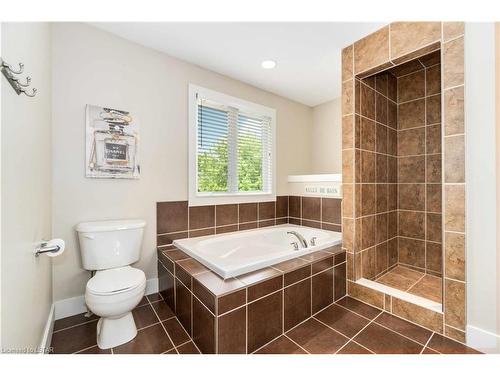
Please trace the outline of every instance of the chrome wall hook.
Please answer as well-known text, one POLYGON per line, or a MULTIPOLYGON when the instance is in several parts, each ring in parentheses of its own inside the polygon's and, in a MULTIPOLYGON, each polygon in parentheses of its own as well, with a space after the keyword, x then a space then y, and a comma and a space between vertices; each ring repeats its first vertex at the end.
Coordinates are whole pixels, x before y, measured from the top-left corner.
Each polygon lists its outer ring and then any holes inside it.
POLYGON ((35 97, 37 92, 37 89, 35 88, 32 89, 32 93, 28 93, 27 91, 24 87, 20 87, 22 88, 19 88, 19 92, 24 94, 29 97, 35 97))
POLYGON ((31 82, 31 78, 29 77, 30 76, 26 77, 26 83, 22 83, 19 79, 18 77, 12 77, 12 80, 16 82, 20 87, 27 87, 29 86, 31 82))
POLYGON ((33 88, 31 92, 28 92, 26 88, 30 86, 31 82, 31 77, 27 76, 25 82, 21 82, 20 77, 14 76, 20 74, 24 71, 24 64, 19 62, 19 70, 13 70, 11 65, 6 62, 2 59, 0 59, 0 69, 3 75, 5 76, 9 83, 18 95, 22 93, 29 97, 35 97, 38 89, 33 88))
POLYGON ((24 65, 23 63, 19 63, 19 70, 17 71, 14 70, 11 65, 2 60, 2 67, 6 69, 11 73, 16 74, 21 74, 24 70, 24 65))

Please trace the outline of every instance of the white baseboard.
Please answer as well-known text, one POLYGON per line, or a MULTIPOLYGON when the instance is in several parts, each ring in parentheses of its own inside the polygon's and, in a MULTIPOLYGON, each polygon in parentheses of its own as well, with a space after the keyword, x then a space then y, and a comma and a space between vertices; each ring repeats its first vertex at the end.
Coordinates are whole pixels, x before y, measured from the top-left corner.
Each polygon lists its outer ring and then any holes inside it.
POLYGON ((466 331, 467 345, 480 351, 484 353, 493 354, 500 354, 500 335, 469 325, 468 324, 466 331))
MULTIPOLYGON (((84 295, 78 296, 54 302, 55 308, 55 320, 83 313, 87 311, 84 295)), ((154 278, 146 280, 146 289, 145 294, 147 295, 158 292, 158 278, 154 278)))
POLYGON ((146 289, 145 294, 147 295, 158 292, 158 278, 151 278, 153 279, 148 279, 146 282, 146 289))
POLYGON ((39 354, 44 354, 48 353, 47 349, 48 350, 50 346, 52 340, 52 336, 55 318, 55 306, 56 305, 52 304, 49 313, 41 341, 39 347, 39 354))

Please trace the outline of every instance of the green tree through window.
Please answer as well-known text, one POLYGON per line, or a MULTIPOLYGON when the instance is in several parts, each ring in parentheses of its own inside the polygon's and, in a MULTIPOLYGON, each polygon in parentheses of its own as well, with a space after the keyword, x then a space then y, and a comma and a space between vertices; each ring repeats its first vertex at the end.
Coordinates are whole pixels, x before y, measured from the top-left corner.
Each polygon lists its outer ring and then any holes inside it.
MULTIPOLYGON (((224 192, 228 191, 228 145, 226 139, 220 139, 210 149, 198 154, 198 192, 224 192)), ((262 176, 262 143, 260 139, 255 136, 249 135, 242 135, 238 137, 238 189, 243 192, 262 191, 263 187, 262 176)))

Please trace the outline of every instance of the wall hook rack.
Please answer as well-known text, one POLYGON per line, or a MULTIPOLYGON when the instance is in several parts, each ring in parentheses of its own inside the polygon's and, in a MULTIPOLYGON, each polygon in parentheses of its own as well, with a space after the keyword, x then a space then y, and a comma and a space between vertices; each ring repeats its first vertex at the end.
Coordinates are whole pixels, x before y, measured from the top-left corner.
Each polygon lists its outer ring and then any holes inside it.
POLYGON ((0 69, 3 75, 5 76, 9 83, 18 95, 22 93, 29 97, 33 97, 37 94, 37 89, 33 88, 30 93, 26 88, 30 86, 31 82, 31 79, 28 75, 25 79, 25 82, 21 82, 20 77, 17 77, 17 75, 22 74, 24 70, 24 64, 19 62, 19 69, 17 70, 13 69, 11 65, 4 61, 5 60, 0 59, 0 69))

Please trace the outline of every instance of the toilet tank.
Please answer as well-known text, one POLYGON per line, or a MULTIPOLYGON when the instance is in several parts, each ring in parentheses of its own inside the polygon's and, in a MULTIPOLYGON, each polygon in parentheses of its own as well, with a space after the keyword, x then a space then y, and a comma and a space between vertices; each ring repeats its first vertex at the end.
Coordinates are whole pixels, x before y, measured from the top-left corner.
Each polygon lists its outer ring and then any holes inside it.
POLYGON ((78 234, 81 252, 83 267, 88 270, 100 270, 120 267, 129 265, 139 260, 144 229, 145 225, 145 221, 141 220, 114 220, 112 221, 102 221, 86 222, 78 224, 75 228, 78 234))

